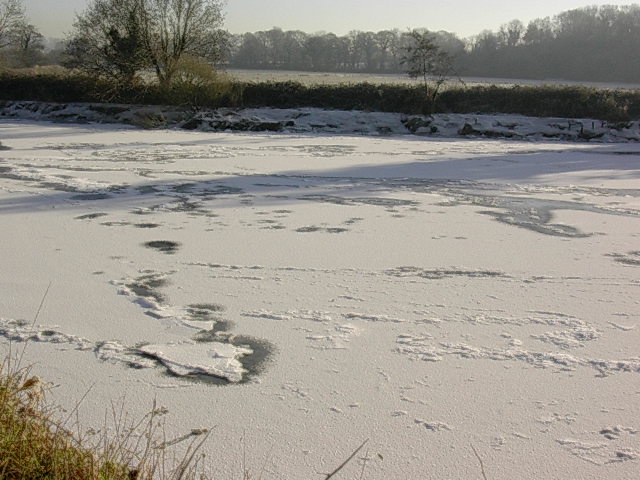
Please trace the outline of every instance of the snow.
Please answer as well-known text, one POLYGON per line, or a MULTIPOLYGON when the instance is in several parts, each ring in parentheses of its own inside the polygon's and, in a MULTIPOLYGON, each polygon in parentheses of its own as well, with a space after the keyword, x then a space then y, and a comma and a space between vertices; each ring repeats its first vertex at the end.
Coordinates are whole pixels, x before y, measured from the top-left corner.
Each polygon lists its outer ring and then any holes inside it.
MULTIPOLYGON (((6 101, 0 103, 0 117, 79 123, 105 123, 128 124, 146 128, 162 126, 177 127, 189 130, 210 131, 274 131, 292 133, 309 133, 381 136, 411 134, 435 138, 466 137, 506 138, 524 140, 551 140, 605 142, 634 142, 640 140, 640 121, 612 122, 586 118, 573 119, 557 118, 534 118, 513 114, 488 115, 484 114, 450 114, 418 115, 364 111, 325 110, 316 108, 291 108, 287 109, 257 108, 233 109, 229 108, 209 109, 204 108, 190 109, 175 107, 99 104, 62 104, 27 101, 6 101)), ((327 152, 315 152, 326 156, 327 152)))
MULTIPOLYGON (((225 116, 283 122, 305 112, 281 132, 224 132, 176 128, 145 130, 114 124, 48 122, 40 109, 0 122, 0 236, 3 254, 0 276, 0 350, 26 348, 24 362, 53 385, 52 398, 70 410, 86 395, 78 408, 84 427, 101 428, 107 405, 124 397, 130 416, 142 416, 156 403, 169 409, 166 438, 177 438, 196 430, 216 427, 204 448, 216 479, 242 477, 243 461, 254 476, 269 479, 311 478, 332 471, 368 438, 369 442, 339 474, 349 478, 361 478, 480 478, 479 452, 488 478, 634 478, 640 461, 640 282, 638 278, 640 227, 640 149, 637 125, 609 131, 590 141, 549 124, 568 125, 568 120, 496 116, 434 118, 440 132, 410 134, 399 116, 363 112, 271 111, 232 112, 225 116), (458 134, 465 122, 475 128, 514 129, 512 139, 458 134), (566 137, 544 138, 545 128, 557 128, 566 137), (41 313, 34 318, 49 284, 41 313)), ((78 107, 66 107, 65 113, 77 120, 78 107)))

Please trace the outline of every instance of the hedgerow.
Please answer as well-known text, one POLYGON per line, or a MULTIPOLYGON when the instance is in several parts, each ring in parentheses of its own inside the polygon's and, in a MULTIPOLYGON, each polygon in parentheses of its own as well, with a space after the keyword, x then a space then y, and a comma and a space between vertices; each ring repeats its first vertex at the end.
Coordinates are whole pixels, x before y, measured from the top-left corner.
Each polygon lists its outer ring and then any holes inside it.
MULTIPOLYGON (((221 76, 219 80, 202 85, 180 83, 164 88, 156 84, 142 82, 132 85, 122 86, 110 81, 70 72, 56 73, 27 73, 5 72, 0 75, 0 100, 27 100, 51 102, 87 102, 177 105, 207 108, 226 107, 238 108, 249 107, 293 108, 304 107, 349 110, 363 110, 414 114, 431 112, 431 106, 420 86, 408 84, 383 84, 361 83, 326 85, 306 85, 296 82, 240 82, 221 76)), ((437 99, 433 111, 437 113, 506 113, 542 117, 591 118, 612 121, 626 121, 640 117, 640 90, 607 90, 577 86, 456 86, 445 89, 437 99)))

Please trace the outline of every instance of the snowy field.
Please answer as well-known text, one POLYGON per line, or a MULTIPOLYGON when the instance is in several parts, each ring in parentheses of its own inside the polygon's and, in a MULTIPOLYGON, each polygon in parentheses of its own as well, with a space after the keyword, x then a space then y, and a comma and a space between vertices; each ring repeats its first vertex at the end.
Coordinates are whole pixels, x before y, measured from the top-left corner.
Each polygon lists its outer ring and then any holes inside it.
POLYGON ((242 478, 243 466, 262 479, 322 479, 366 440, 370 441, 335 478, 392 479, 482 479, 477 452, 490 480, 525 478, 630 479, 640 471, 640 144, 610 143, 433 138, 410 136, 194 132, 94 125, 67 125, 11 119, 0 121, 0 230, 2 253, 0 276, 0 353, 30 338, 24 361, 54 385, 50 397, 70 409, 85 395, 78 412, 85 428, 100 426, 111 403, 124 399, 132 417, 146 413, 154 400, 168 408, 167 437, 181 437, 193 429, 212 428, 205 450, 214 479, 242 478), (32 321, 48 285, 52 284, 36 323, 32 321))
MULTIPOLYGON (((326 84, 362 83, 385 84, 418 84, 416 80, 410 78, 407 74, 359 73, 320 72, 302 71, 264 70, 240 69, 232 68, 226 71, 230 76, 241 81, 274 81, 279 82, 294 81, 309 85, 326 84)), ((467 86, 486 85, 500 85, 504 86, 523 85, 537 86, 556 85, 584 86, 595 87, 601 89, 638 89, 640 84, 596 82, 583 82, 567 80, 558 80, 550 79, 544 80, 477 77, 465 77, 448 82, 444 86, 460 87, 462 83, 467 86)))

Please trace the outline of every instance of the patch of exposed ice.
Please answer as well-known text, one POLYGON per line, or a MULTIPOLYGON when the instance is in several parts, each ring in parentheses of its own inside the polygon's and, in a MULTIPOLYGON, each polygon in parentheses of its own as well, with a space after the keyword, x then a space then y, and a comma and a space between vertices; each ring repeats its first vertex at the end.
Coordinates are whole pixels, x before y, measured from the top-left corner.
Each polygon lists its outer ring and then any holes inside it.
POLYGON ((240 357, 252 354, 252 350, 248 348, 220 342, 200 343, 186 341, 181 343, 160 345, 147 345, 137 348, 136 350, 157 359, 173 373, 180 376, 193 375, 208 375, 225 378, 231 382, 237 383, 242 380, 243 376, 247 371, 239 360, 240 357))
POLYGON ((117 341, 113 340, 112 341, 100 342, 95 344, 94 352, 100 360, 116 363, 123 363, 133 368, 152 368, 156 366, 155 360, 141 355, 135 349, 126 346, 117 341))

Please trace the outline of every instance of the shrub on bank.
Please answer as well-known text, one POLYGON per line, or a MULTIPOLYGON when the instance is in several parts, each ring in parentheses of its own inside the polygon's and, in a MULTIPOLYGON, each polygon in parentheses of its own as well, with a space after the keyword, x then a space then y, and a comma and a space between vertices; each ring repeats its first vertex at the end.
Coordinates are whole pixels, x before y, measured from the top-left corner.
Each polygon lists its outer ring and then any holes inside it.
MULTIPOLYGON (((132 85, 122 86, 110 81, 68 72, 49 73, 35 72, 24 73, 6 72, 0 74, 0 100, 29 100, 51 102, 98 102, 188 106, 193 107, 262 107, 283 108, 310 107, 349 110, 364 110, 415 114, 431 112, 431 106, 420 86, 404 84, 375 84, 369 83, 322 85, 306 85, 296 82, 238 82, 221 75, 209 78, 206 82, 181 81, 167 87, 142 82, 132 85)), ((587 87, 547 86, 475 86, 450 88, 442 92, 436 101, 434 113, 506 113, 542 117, 591 118, 612 121, 626 121, 640 117, 640 91, 603 90, 587 87)))
POLYGON ((256 82, 241 84, 243 106, 254 107, 266 106, 278 108, 312 107, 347 110, 361 110, 408 113, 422 113, 426 106, 426 101, 420 87, 408 85, 387 85, 367 83, 348 84, 306 85, 296 82, 256 82))
POLYGON ((21 100, 68 103, 76 102, 124 103, 139 104, 201 106, 215 107, 232 104, 235 100, 236 88, 232 82, 222 75, 210 82, 201 84, 185 81, 176 83, 170 86, 161 86, 157 84, 148 84, 141 82, 131 85, 120 85, 113 81, 80 74, 66 72, 60 73, 5 72, 0 74, 0 100, 21 100))
POLYGON ((0 477, 5 478, 25 479, 30 478, 83 479, 100 478, 107 480, 127 480, 129 471, 126 466, 108 461, 101 462, 92 451, 81 447, 71 434, 57 424, 42 408, 42 386, 38 377, 29 377, 24 370, 13 372, 6 372, 6 364, 3 364, 0 375, 0 477))
POLYGON ((55 74, 47 73, 15 73, 5 72, 0 75, 0 96, 4 100, 26 100, 60 102, 86 102, 97 101, 95 92, 108 89, 108 83, 94 78, 80 75, 55 74))
POLYGON ((454 113, 513 113, 537 117, 592 118, 613 121, 624 121, 636 117, 640 112, 640 92, 634 91, 602 90, 594 88, 577 86, 516 86, 510 87, 479 86, 463 89, 453 89, 443 92, 439 99, 439 108, 454 113))

